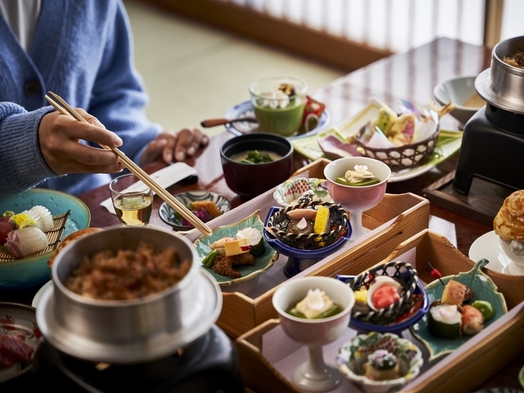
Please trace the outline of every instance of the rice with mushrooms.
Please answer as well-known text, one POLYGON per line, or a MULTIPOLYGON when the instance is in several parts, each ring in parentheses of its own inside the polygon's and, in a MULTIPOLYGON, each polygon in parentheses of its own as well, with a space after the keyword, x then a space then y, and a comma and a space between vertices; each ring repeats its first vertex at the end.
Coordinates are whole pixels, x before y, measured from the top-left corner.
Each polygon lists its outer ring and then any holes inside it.
POLYGON ((145 242, 140 242, 135 250, 118 250, 116 253, 110 250, 102 251, 84 259, 75 269, 67 279, 65 284, 67 288, 76 293, 85 297, 103 300, 124 300, 140 298, 159 292, 179 282, 187 273, 190 269, 191 263, 190 259, 179 260, 176 250, 172 248, 167 248, 157 251, 153 245, 145 242))

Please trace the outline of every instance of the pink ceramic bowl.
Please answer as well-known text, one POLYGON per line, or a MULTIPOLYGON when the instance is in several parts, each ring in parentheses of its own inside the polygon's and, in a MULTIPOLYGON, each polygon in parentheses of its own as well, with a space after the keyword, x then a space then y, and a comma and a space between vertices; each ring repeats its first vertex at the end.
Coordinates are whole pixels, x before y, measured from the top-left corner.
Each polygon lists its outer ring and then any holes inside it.
POLYGON ((280 286, 275 292, 272 299, 273 305, 280 316, 280 323, 286 335, 296 342, 306 345, 315 345, 322 346, 332 342, 341 336, 349 324, 351 311, 355 302, 354 294, 351 288, 346 284, 334 278, 333 277, 307 277, 291 279, 280 286), (308 290, 317 288, 323 291, 337 304, 342 308, 341 312, 331 317, 320 319, 307 319, 295 317, 290 314, 286 311, 292 308, 301 300, 306 297, 308 290))
POLYGON ((388 180, 391 175, 391 169, 384 163, 375 159, 364 157, 348 157, 335 160, 328 164, 324 169, 324 174, 327 181, 328 190, 334 201, 351 210, 357 210, 364 211, 370 209, 380 203, 384 196, 388 180), (366 165, 371 172, 380 180, 380 183, 368 186, 348 186, 336 183, 335 179, 338 177, 343 177, 347 170, 353 170, 356 165, 366 165))

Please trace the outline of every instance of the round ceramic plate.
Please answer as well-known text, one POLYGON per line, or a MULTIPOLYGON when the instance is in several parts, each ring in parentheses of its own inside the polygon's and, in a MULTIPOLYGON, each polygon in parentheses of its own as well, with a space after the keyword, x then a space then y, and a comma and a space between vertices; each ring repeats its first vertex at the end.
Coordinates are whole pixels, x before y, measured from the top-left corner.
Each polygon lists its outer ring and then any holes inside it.
POLYGON ((46 233, 50 244, 45 252, 39 252, 22 259, 12 260, 8 253, 8 259, 0 261, 0 289, 16 290, 35 286, 48 281, 51 275, 51 270, 47 264, 49 258, 59 244, 58 234, 63 239, 73 232, 89 227, 91 216, 89 208, 78 198, 62 192, 38 188, 34 188, 20 194, 4 195, 0 196, 0 214, 8 210, 18 213, 38 205, 46 206, 54 217, 63 217, 69 210, 70 212, 65 224, 61 218, 56 220, 54 229, 46 233))
MULTIPOLYGON (((41 335, 37 325, 35 309, 29 306, 21 304, 4 302, 0 302, 0 335, 12 335, 21 338, 36 351, 41 335)), ((26 373, 32 368, 32 364, 29 362, 23 365, 17 364, 9 368, 0 368, 0 384, 12 378, 26 373)))
MULTIPOLYGON (((216 280, 222 288, 245 282, 254 278, 265 272, 272 267, 279 254, 270 246, 265 241, 265 250, 264 254, 256 258, 254 266, 249 265, 235 266, 235 269, 241 273, 241 277, 234 279, 230 277, 217 274, 210 268, 202 266, 202 268, 208 271, 216 280)), ((241 221, 228 225, 226 225, 215 228, 210 236, 200 236, 194 243, 198 255, 202 260, 211 250, 210 245, 214 242, 224 237, 234 237, 239 230, 250 227, 260 230, 261 234, 263 231, 263 225, 259 215, 261 210, 258 210, 241 221)))
MULTIPOLYGON (((231 209, 231 205, 229 201, 221 195, 205 191, 192 191, 173 195, 178 200, 185 206, 196 201, 213 201, 222 214, 227 212, 231 209)), ((162 220, 167 224, 172 226, 176 230, 182 231, 191 230, 193 226, 187 226, 182 224, 182 219, 177 216, 173 208, 164 201, 159 208, 159 214, 162 220)))
POLYGON ((282 206, 291 206, 301 196, 307 191, 311 190, 313 193, 313 200, 333 203, 333 201, 327 189, 326 180, 314 178, 305 178, 301 177, 288 180, 277 186, 273 194, 275 201, 282 206))
MULTIPOLYGON (((227 119, 233 119, 241 117, 255 117, 253 107, 251 101, 248 100, 234 106, 228 110, 224 116, 227 119)), ((236 122, 234 123, 225 125, 227 131, 235 135, 240 135, 252 132, 258 132, 258 123, 246 122, 236 122)), ((304 137, 313 135, 321 131, 326 128, 330 121, 330 115, 327 109, 324 110, 316 127, 313 129, 295 136, 290 137, 287 139, 292 140, 299 139, 304 137)))
POLYGON ((499 238, 494 231, 490 231, 475 240, 470 247, 469 252, 469 258, 475 261, 479 260, 483 258, 487 259, 489 262, 485 267, 489 269, 498 272, 510 275, 524 275, 524 271, 515 264, 512 261, 504 252, 500 244, 499 238))
MULTIPOLYGON (((446 284, 451 279, 458 281, 470 287, 475 294, 472 302, 476 300, 485 300, 491 303, 495 312, 494 317, 490 320, 484 322, 484 328, 487 327, 507 312, 507 306, 503 295, 497 291, 497 287, 489 277, 480 270, 485 264, 479 260, 472 270, 451 276, 442 277, 442 281, 446 284)), ((462 336, 456 339, 444 339, 436 337, 429 332, 428 327, 427 314, 421 320, 413 325, 410 329, 413 335, 423 343, 428 349, 430 356, 429 360, 431 361, 452 352, 468 340, 471 336, 462 336)), ((444 287, 438 279, 426 285, 426 290, 430 304, 435 300, 441 299, 444 287)))

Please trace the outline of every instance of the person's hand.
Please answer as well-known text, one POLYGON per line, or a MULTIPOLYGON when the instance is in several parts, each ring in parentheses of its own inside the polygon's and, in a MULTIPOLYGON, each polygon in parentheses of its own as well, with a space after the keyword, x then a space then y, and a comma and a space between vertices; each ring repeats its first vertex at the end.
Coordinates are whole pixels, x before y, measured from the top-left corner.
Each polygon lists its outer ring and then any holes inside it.
POLYGON ((176 133, 169 131, 165 131, 157 136, 157 138, 148 144, 142 155, 141 160, 142 165, 155 161, 160 157, 167 163, 175 161, 181 161, 185 160, 187 156, 192 156, 196 154, 201 147, 205 147, 209 142, 209 137, 198 129, 189 129, 185 128, 176 133))
POLYGON ((117 147, 122 145, 122 140, 118 135, 108 130, 93 116, 81 109, 75 108, 80 115, 87 120, 89 124, 78 121, 67 115, 63 115, 58 112, 50 112, 43 117, 39 126, 38 135, 41 152, 46 162, 52 170, 59 174, 84 173, 113 173, 120 172, 124 167, 119 157, 110 150, 90 146, 80 143, 80 140, 93 142, 110 147, 117 147))

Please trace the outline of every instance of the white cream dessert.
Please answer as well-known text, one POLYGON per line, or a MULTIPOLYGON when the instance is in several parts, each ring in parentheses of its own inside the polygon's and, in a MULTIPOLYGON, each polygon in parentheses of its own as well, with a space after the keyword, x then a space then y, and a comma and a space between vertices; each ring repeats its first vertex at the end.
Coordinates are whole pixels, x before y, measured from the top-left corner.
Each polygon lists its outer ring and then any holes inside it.
POLYGON ((296 304, 288 313, 296 317, 310 319, 317 319, 326 318, 335 315, 341 311, 340 307, 332 301, 330 297, 326 295, 326 293, 317 288, 313 290, 309 289, 305 298, 296 304))
POLYGON ((289 96, 279 89, 274 91, 264 92, 260 94, 261 99, 259 102, 260 106, 269 108, 273 109, 284 108, 289 105, 289 96))

